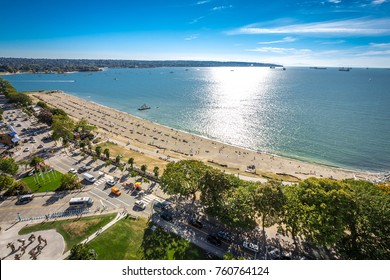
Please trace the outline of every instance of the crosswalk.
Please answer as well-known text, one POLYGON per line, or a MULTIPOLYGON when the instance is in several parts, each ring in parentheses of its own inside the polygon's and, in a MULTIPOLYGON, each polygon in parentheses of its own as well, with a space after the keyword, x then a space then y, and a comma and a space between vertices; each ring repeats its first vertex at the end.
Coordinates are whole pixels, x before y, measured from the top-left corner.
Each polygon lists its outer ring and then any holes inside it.
POLYGON ((99 179, 93 184, 97 186, 101 184, 106 182, 108 179, 104 177, 103 177, 99 179))
POLYGON ((160 198, 152 194, 148 194, 150 195, 146 195, 140 200, 142 201, 147 205, 152 202, 154 201, 157 202, 157 201, 160 202, 164 201, 160 198))

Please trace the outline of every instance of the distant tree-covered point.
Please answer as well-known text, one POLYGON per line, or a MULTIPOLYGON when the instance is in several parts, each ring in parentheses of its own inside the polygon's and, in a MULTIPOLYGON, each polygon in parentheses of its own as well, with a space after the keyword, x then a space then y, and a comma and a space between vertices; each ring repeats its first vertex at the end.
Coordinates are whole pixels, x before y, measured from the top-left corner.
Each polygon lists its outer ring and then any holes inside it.
POLYGON ((209 61, 170 60, 153 61, 145 60, 120 60, 98 59, 44 59, 22 58, 0 58, 0 72, 4 72, 15 73, 19 72, 42 73, 57 73, 91 71, 99 71, 103 68, 144 68, 167 67, 251 67, 283 67, 281 65, 265 63, 245 62, 231 62, 209 61))

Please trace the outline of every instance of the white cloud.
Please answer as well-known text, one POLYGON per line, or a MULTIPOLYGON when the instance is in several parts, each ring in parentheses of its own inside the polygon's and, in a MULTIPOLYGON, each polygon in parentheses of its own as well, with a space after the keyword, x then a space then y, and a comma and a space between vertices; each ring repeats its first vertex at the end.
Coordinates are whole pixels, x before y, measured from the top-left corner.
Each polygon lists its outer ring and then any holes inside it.
POLYGON ((328 0, 329 4, 330 3, 338 4, 342 2, 341 0, 328 0))
POLYGON ((373 0, 372 3, 374 5, 380 5, 388 1, 386 0, 373 0))
POLYGON ((225 9, 233 8, 233 5, 228 5, 230 6, 217 6, 212 8, 211 10, 213 11, 217 11, 225 9))
POLYGON ((334 41, 330 41, 322 42, 319 44, 326 45, 332 45, 341 44, 347 42, 344 40, 336 40, 334 41))
POLYGON ((258 27, 254 24, 246 26, 233 30, 227 32, 228 35, 249 34, 305 34, 318 35, 329 34, 347 36, 358 36, 362 35, 369 36, 373 36, 385 34, 390 34, 390 18, 376 19, 360 18, 356 19, 335 21, 319 22, 301 24, 297 24, 262 28, 263 27, 258 27))
POLYGON ((385 46, 385 48, 389 47, 390 49, 390 43, 370 43, 370 46, 375 47, 384 48, 385 46))
POLYGON ((195 4, 200 5, 206 4, 212 1, 210 0, 205 0, 203 1, 199 1, 195 4))
POLYGON ((193 34, 185 38, 184 39, 184 40, 189 41, 194 40, 199 38, 199 34, 193 34))
POLYGON ((370 51, 364 52, 360 54, 357 54, 357 56, 377 56, 386 55, 390 55, 390 49, 388 50, 374 51, 370 51))
POLYGON ((283 43, 287 43, 296 41, 296 38, 290 37, 289 36, 287 37, 282 38, 284 39, 272 41, 262 42, 258 42, 258 44, 272 44, 283 43))
POLYGON ((310 49, 305 49, 287 48, 268 47, 262 47, 260 48, 248 49, 245 51, 258 52, 267 53, 286 54, 303 55, 308 54, 312 52, 310 49))

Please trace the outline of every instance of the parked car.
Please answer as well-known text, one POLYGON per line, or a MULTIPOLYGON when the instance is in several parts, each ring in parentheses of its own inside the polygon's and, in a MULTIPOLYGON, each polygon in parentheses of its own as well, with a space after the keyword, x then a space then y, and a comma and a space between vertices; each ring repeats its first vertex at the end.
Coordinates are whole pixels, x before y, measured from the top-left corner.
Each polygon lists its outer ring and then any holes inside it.
POLYGON ((28 152, 30 150, 29 147, 27 147, 22 151, 24 152, 28 152))
POLYGON ((80 173, 82 173, 88 171, 88 168, 85 166, 83 166, 79 168, 78 171, 80 173))
POLYGON ((77 172, 74 168, 72 168, 67 172, 74 174, 78 173, 77 172))
POLYGON ((115 185, 117 183, 113 180, 108 180, 106 183, 106 185, 111 186, 111 187, 115 185))
POLYGON ((156 208, 158 208, 164 210, 169 208, 171 204, 170 202, 165 200, 165 201, 160 202, 160 201, 155 202, 153 206, 156 208))
POLYGON ((198 220, 193 218, 194 219, 190 219, 189 222, 189 224, 195 227, 201 229, 199 228, 203 228, 203 224, 198 220))
POLYGON ((43 145, 41 144, 39 145, 38 145, 37 149, 38 147, 38 149, 43 148, 43 145))
POLYGON ((212 234, 209 234, 207 237, 207 241, 214 245, 219 246, 221 246, 222 242, 218 237, 212 234))
POLYGON ((135 206, 143 210, 145 210, 146 206, 146 205, 143 201, 139 200, 138 200, 136 201, 135 202, 135 206))
POLYGON ((243 247, 250 250, 254 252, 259 252, 259 246, 256 244, 250 242, 246 240, 243 243, 243 247))
POLYGON ((219 231, 217 234, 218 237, 222 239, 227 241, 231 241, 232 239, 230 233, 225 231, 219 231))

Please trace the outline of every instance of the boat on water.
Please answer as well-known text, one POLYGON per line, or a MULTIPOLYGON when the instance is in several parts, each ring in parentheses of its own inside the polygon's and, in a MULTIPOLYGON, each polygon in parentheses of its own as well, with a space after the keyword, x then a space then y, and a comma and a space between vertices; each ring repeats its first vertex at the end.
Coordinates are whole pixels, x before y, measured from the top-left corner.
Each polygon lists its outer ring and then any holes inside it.
POLYGON ((316 67, 310 67, 310 69, 321 70, 325 70, 328 68, 326 67, 320 67, 314 66, 316 67))
POLYGON ((147 104, 144 104, 137 109, 139 110, 146 110, 151 109, 151 107, 146 105, 147 104))
POLYGON ((341 67, 337 70, 342 71, 350 71, 351 68, 349 67, 341 67))

